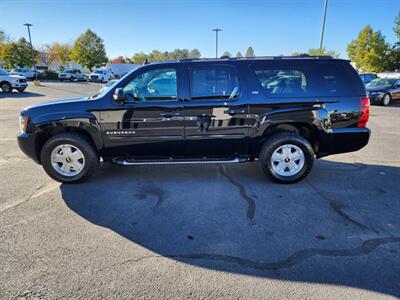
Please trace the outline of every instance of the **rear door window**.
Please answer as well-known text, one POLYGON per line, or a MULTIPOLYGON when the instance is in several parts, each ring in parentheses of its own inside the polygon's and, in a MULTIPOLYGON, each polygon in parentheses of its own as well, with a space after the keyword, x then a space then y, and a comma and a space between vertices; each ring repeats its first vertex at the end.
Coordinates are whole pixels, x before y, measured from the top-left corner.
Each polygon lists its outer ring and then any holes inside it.
POLYGON ((195 67, 190 69, 191 87, 191 99, 195 100, 208 99, 236 99, 240 93, 240 88, 239 79, 236 71, 233 67, 227 66, 211 66, 209 67, 195 67))

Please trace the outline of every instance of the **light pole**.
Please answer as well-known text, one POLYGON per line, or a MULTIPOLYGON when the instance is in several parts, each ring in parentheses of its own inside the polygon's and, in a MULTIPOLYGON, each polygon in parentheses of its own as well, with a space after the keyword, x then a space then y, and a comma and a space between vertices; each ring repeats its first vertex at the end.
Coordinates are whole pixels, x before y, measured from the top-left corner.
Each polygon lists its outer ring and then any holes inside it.
POLYGON ((321 34, 320 43, 320 48, 319 46, 320 51, 320 55, 322 55, 323 43, 324 33, 325 29, 326 17, 327 12, 328 0, 325 0, 324 12, 323 19, 321 34))
POLYGON ((28 33, 31 49, 32 59, 35 75, 35 80, 37 80, 37 74, 35 64, 34 54, 32 42, 31 38, 30 27, 34 25, 29 23, 28 23, 24 23, 26 24, 22 24, 27 27, 28 31, 28 33))
POLYGON ((211 30, 214 31, 215 31, 216 35, 216 58, 218 58, 218 34, 221 30, 222 32, 222 29, 216 28, 211 30))

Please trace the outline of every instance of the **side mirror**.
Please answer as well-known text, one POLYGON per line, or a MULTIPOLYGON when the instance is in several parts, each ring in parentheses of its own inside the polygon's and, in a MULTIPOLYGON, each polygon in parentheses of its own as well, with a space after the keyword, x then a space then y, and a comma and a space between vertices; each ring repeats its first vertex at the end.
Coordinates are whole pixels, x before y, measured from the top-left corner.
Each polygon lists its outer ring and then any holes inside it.
POLYGON ((120 104, 123 104, 124 102, 124 96, 123 89, 121 88, 117 88, 114 92, 113 97, 114 101, 115 101, 120 104))

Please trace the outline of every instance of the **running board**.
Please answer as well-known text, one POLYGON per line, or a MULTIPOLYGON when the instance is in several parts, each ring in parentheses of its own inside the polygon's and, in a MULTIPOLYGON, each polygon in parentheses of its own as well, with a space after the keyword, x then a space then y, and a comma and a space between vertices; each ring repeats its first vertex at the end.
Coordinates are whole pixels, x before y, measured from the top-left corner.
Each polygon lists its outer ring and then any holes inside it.
POLYGON ((114 159, 113 162, 120 165, 159 165, 182 164, 212 164, 233 163, 237 163, 246 162, 250 160, 249 158, 241 158, 238 157, 230 159, 211 158, 197 159, 172 159, 174 158, 168 159, 151 160, 129 159, 114 159))

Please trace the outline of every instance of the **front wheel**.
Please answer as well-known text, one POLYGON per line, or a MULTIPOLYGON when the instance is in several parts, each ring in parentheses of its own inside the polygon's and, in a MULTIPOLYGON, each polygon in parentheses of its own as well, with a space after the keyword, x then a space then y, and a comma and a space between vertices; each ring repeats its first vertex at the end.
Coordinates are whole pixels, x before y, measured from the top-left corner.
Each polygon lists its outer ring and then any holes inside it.
POLYGON ((384 95, 381 101, 381 105, 384 106, 388 106, 391 100, 391 95, 387 93, 387 94, 384 95))
POLYGON ((11 84, 7 82, 3 82, 0 87, 2 91, 2 92, 7 93, 8 93, 12 92, 12 88, 11 84))
POLYGON ((96 169, 99 163, 99 159, 91 143, 82 135, 75 133, 64 133, 51 137, 44 145, 41 152, 41 162, 44 169, 50 177, 60 182, 67 183, 79 183, 88 179, 96 169))
POLYGON ((299 181, 308 175, 314 163, 314 152, 312 147, 308 141, 303 137, 297 134, 288 132, 274 134, 266 141, 262 147, 259 157, 262 169, 267 176, 277 182, 282 183, 293 183, 299 181))

